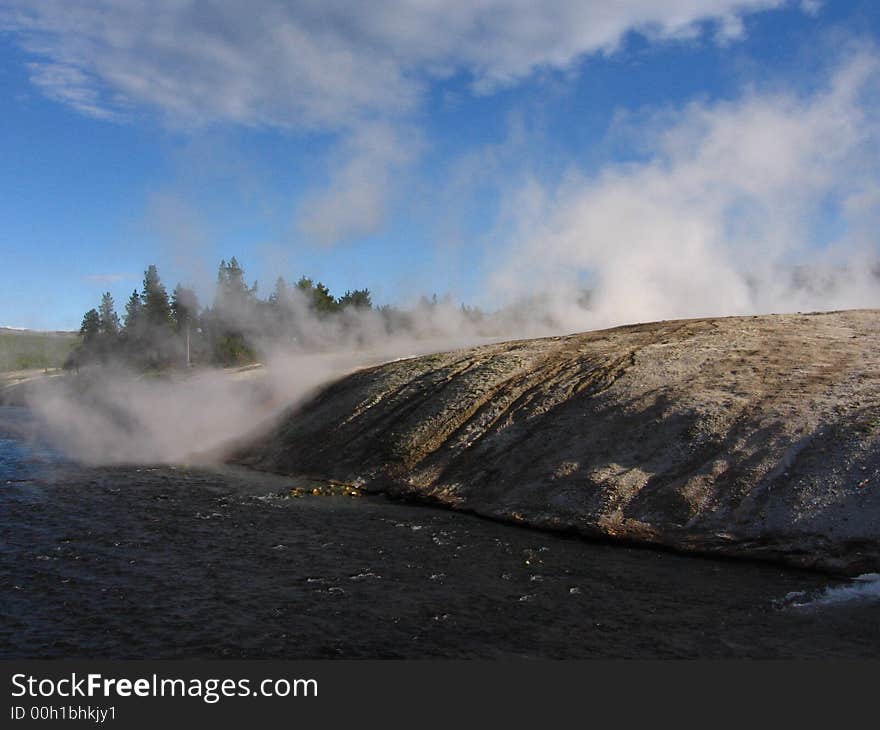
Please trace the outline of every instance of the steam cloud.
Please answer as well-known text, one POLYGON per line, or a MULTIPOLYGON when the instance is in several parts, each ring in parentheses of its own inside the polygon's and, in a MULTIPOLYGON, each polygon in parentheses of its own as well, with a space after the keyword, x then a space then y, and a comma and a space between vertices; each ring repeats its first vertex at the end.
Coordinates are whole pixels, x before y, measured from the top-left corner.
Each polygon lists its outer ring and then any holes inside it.
MULTIPOLYGON (((407 311, 397 333, 388 333, 386 320, 377 310, 346 310, 336 319, 319 319, 309 308, 304 296, 292 289, 288 312, 297 335, 295 340, 268 339, 257 343, 264 356, 263 367, 175 372, 161 376, 133 372, 120 363, 88 367, 80 375, 39 384, 29 394, 29 404, 55 445, 68 456, 83 463, 103 464, 212 463, 222 459, 236 439, 272 422, 274 418, 322 385, 356 369, 394 359, 478 344, 514 325, 499 318, 477 323, 449 300, 407 311)), ((246 330, 260 323, 247 321, 255 314, 251 311, 227 312, 228 321, 246 330)))
MULTIPOLYGON (((877 233, 880 228, 880 59, 874 46, 858 45, 842 50, 809 92, 748 88, 736 98, 622 115, 621 128, 638 139, 632 159, 587 171, 573 167, 555 179, 539 178, 528 171, 510 188, 501 174, 493 183, 504 200, 487 277, 488 303, 497 313, 479 321, 450 303, 413 310, 408 327, 390 336, 376 312, 351 312, 330 324, 312 317, 301 302, 291 308, 300 333, 296 342, 262 342, 266 368, 256 375, 210 372, 159 380, 113 370, 37 392, 32 403, 69 454, 93 462, 172 462, 221 454, 223 446, 344 372, 380 361, 502 338, 564 333, 637 321, 682 317, 879 306, 877 233)), ((633 29, 654 41, 701 35, 707 21, 725 43, 742 36, 746 13, 789 5, 778 0, 608 3, 555 2, 552 25, 534 3, 499 1, 469 4, 391 2, 325 12, 313 3, 263 3, 263 12, 229 10, 224 3, 205 3, 216 12, 190 13, 177 3, 131 3, 12 3, 0 17, 0 29, 12 30, 39 59, 30 67, 32 78, 49 96, 102 119, 123 116, 138 106, 157 110, 173 125, 194 127, 217 122, 300 130, 322 129, 340 135, 339 164, 327 187, 304 197, 296 218, 299 231, 324 244, 374 233, 382 227, 397 179, 416 164, 423 139, 409 122, 431 82, 464 71, 479 94, 533 75, 536 69, 571 70, 585 54, 612 54, 633 29), (127 41, 140 26, 154 29, 137 43, 127 41)), ((166 238, 200 239, 198 224, 178 225, 188 212, 160 199, 156 209, 171 226, 166 238)), ((799 6, 815 14, 819 3, 804 1, 799 6)))
POLYGON ((311 316, 304 301, 290 303, 299 336, 295 342, 262 342, 268 367, 256 378, 213 371, 173 381, 104 372, 96 382, 42 391, 32 404, 70 455, 91 462, 171 462, 222 455, 222 447, 332 379, 358 367, 399 357, 475 344, 490 338, 514 338, 676 317, 826 309, 878 305, 878 284, 876 235, 880 197, 878 121, 874 106, 880 62, 872 50, 861 50, 837 67, 812 95, 749 92, 737 101, 690 105, 649 125, 648 153, 641 162, 608 166, 593 177, 573 174, 554 189, 533 182, 514 192, 510 206, 518 212, 513 240, 489 280, 502 309, 484 320, 471 319, 450 301, 411 311, 405 330, 389 336, 379 313, 349 311, 331 323, 311 316), (830 217, 835 227, 830 245, 814 239, 819 219, 830 217))
POLYGON ((498 299, 510 301, 529 293, 540 298, 561 330, 575 330, 657 319, 877 306, 879 300, 877 235, 880 197, 880 138, 876 103, 880 63, 873 50, 859 50, 835 69, 819 89, 806 97, 787 93, 747 93, 740 100, 713 104, 695 103, 637 128, 650 152, 643 161, 608 166, 592 177, 573 172, 555 188, 531 181, 512 193, 509 207, 517 211, 512 248, 490 279, 498 299), (590 307, 580 307, 578 294, 585 287, 591 288, 590 307))

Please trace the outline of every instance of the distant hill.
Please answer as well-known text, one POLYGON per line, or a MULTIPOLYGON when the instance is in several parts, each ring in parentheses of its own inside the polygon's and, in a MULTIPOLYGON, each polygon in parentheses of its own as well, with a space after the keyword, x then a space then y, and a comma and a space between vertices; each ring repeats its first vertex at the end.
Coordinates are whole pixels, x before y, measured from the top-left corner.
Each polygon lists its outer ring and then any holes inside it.
POLYGON ((4 327, 0 327, 0 372, 40 368, 51 368, 60 367, 79 340, 77 333, 65 331, 41 331, 4 327))

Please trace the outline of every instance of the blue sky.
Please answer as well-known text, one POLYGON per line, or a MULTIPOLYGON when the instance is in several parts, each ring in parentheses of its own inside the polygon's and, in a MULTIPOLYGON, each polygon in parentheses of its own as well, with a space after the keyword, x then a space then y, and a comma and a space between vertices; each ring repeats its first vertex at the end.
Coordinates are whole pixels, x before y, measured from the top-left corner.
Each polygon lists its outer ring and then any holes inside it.
MULTIPOLYGON (((654 0, 626 4, 607 2, 370 3, 255 2, 235 11, 230 3, 0 2, 0 255, 0 325, 73 329, 107 289, 121 306, 153 262, 167 284, 191 282, 208 304, 219 258, 236 255, 266 296, 277 276, 321 278, 336 293, 367 286, 378 301, 400 303, 433 291, 492 308, 534 288, 567 290, 585 280, 600 286, 605 309, 632 317, 773 308, 779 298, 756 298, 744 290, 747 264, 759 258, 794 264, 828 259, 856 267, 877 249, 869 232, 877 214, 877 50, 880 10, 871 0, 828 2, 654 0), (701 263, 682 275, 664 263, 678 258, 701 263), (743 277, 720 292, 718 278, 743 277)), ((860 289, 861 304, 876 293, 860 289)))

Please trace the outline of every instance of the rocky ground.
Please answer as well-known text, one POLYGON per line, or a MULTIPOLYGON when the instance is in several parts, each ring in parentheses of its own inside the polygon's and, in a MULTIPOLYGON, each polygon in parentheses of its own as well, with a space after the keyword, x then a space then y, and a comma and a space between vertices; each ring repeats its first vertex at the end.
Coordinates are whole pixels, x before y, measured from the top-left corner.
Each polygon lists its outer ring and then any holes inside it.
POLYGON ((770 559, 848 575, 880 569, 880 310, 812 314, 700 319, 641 324, 569 336, 503 343, 390 363, 350 374, 288 414, 279 426, 240 448, 233 460, 267 471, 309 475, 354 484, 363 490, 415 496, 502 520, 695 552, 770 559))

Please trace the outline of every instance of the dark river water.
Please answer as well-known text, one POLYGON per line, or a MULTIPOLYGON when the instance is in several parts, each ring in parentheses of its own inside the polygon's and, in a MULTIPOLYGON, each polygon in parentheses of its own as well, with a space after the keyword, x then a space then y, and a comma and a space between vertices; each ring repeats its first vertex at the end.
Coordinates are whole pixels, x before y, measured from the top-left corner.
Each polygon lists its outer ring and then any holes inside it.
POLYGON ((92 468, 67 462, 33 437, 24 410, 0 406, 0 658, 78 657, 140 658, 577 657, 794 657, 877 656, 880 644, 876 583, 843 581, 769 565, 695 558, 643 549, 585 542, 428 507, 391 502, 379 497, 284 497, 298 481, 234 469, 212 470, 164 467, 92 468))

